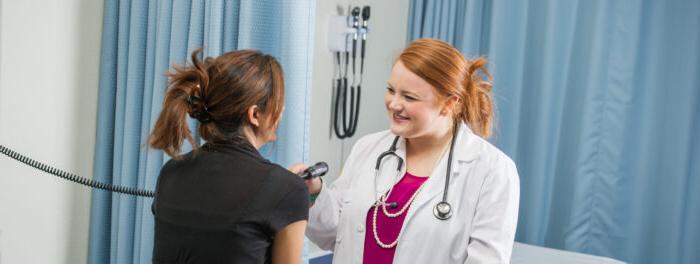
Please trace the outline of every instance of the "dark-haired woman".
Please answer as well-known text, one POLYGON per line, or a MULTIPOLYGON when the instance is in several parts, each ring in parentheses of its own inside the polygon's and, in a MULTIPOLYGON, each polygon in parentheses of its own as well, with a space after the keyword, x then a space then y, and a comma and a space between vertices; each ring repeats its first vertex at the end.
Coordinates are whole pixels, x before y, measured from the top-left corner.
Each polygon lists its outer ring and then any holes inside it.
POLYGON ((250 50, 239 50, 200 61, 196 50, 192 55, 192 65, 179 66, 171 73, 162 111, 150 136, 150 146, 164 151, 173 158, 164 165, 159 176, 152 208, 155 216, 154 263, 300 263, 303 246, 303 238, 308 216, 308 191, 300 178, 293 173, 263 158, 257 151, 262 145, 276 139, 276 130, 283 112, 284 82, 281 66, 273 56, 250 50), (207 142, 199 147, 187 125, 187 115, 198 120, 198 134, 207 142), (180 150, 185 139, 194 147, 190 153, 181 154, 180 150))

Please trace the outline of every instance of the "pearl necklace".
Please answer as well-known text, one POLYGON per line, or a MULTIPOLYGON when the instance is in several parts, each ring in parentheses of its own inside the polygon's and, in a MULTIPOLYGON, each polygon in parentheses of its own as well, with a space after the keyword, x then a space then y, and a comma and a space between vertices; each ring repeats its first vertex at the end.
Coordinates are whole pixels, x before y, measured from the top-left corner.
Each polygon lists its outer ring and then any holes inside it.
POLYGON ((384 214, 389 217, 394 218, 403 214, 407 209, 411 205, 415 199, 417 195, 423 188, 424 184, 421 185, 414 193, 406 204, 402 208, 399 212, 392 214, 387 212, 386 205, 386 199, 388 198, 388 194, 390 194, 393 187, 390 189, 387 195, 382 195, 379 201, 375 202, 372 223, 372 229, 374 238, 377 244, 381 247, 386 249, 395 247, 397 243, 403 229, 400 230, 395 240, 389 244, 386 244, 382 242, 378 235, 377 228, 377 213, 380 206, 384 214))
MULTIPOLYGON (((379 207, 381 207, 384 215, 388 217, 393 218, 397 217, 401 215, 408 209, 425 185, 424 182, 420 186, 413 194, 403 207, 398 212, 394 213, 390 213, 386 208, 387 204, 386 202, 392 191, 395 186, 391 187, 386 194, 384 194, 377 200, 373 206, 374 208, 372 220, 372 226, 373 236, 377 244, 381 247, 386 249, 395 247, 398 242, 400 236, 403 231, 403 228, 400 229, 399 233, 394 241, 388 244, 382 242, 378 235, 377 226, 377 214, 379 207)), ((446 147, 444 147, 440 156, 433 166, 434 167, 437 165, 444 155, 446 147)))

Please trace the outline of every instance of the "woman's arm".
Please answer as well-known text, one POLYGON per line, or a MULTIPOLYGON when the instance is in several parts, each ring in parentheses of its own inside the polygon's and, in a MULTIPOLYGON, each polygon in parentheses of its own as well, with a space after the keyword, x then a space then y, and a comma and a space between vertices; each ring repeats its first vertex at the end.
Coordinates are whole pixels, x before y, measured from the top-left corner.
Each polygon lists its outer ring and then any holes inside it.
MULTIPOLYGON (((336 235, 342 207, 341 199, 346 195, 350 187, 350 177, 345 169, 336 181, 330 186, 322 183, 318 194, 314 202, 309 209, 309 224, 306 233, 310 240, 324 250, 334 250, 336 235)), ((313 192, 313 190, 308 191, 313 192)))
MULTIPOLYGON (((368 139, 365 136, 355 143, 351 152, 346 161, 340 176, 330 185, 325 182, 321 184, 319 193, 309 211, 309 221, 306 233, 309 239, 322 249, 327 250, 334 250, 338 227, 343 207, 343 199, 346 199, 349 194, 351 188, 352 182, 358 168, 357 161, 360 156, 362 156, 367 149, 368 139)), ((308 181, 306 183, 311 194, 319 187, 308 181)))
POLYGON ((272 263, 278 264, 279 263, 297 264, 301 263, 304 243, 304 234, 307 223, 304 219, 290 224, 278 232, 275 236, 272 247, 272 263))

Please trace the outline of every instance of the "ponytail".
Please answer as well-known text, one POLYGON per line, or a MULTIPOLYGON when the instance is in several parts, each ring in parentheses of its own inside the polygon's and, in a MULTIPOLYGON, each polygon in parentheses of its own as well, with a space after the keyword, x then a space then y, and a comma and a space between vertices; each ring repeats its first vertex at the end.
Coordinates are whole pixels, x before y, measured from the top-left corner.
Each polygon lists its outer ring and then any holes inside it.
POLYGON ((239 50, 226 53, 214 58, 210 57, 203 60, 198 59, 201 49, 192 52, 192 65, 174 66, 174 71, 168 74, 169 83, 161 112, 149 139, 149 145, 153 148, 162 150, 172 157, 178 158, 184 139, 189 142, 194 150, 198 150, 198 144, 194 139, 187 122, 187 115, 199 121, 198 132, 203 140, 214 143, 246 141, 241 131, 246 124, 247 110, 255 104, 276 123, 280 119, 284 101, 284 82, 282 68, 278 61, 273 57, 254 50, 239 50))
POLYGON ((203 124, 208 123, 211 119, 204 98, 209 79, 207 72, 202 65, 197 56, 201 52, 201 48, 192 53, 192 60, 193 66, 174 66, 175 72, 167 74, 170 78, 170 84, 167 90, 163 104, 162 110, 156 122, 149 139, 149 144, 153 148, 162 150, 171 157, 176 157, 179 155, 183 141, 187 140, 194 150, 198 148, 198 143, 194 140, 187 121, 187 115, 197 119, 203 124))
POLYGON ((457 120, 462 119, 465 123, 469 125, 474 132, 482 137, 486 138, 490 136, 492 131, 493 115, 493 103, 491 95, 492 84, 490 83, 491 77, 486 68, 487 59, 481 57, 469 62, 463 84, 465 91, 461 94, 462 108, 457 120))

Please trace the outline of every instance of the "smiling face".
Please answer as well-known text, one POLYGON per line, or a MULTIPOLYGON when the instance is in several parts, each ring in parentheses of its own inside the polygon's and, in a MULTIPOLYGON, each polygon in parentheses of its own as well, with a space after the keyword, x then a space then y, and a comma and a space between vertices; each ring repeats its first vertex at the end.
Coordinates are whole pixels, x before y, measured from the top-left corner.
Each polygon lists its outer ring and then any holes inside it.
POLYGON ((450 112, 447 105, 445 104, 447 100, 442 100, 433 86, 406 68, 400 60, 393 67, 384 98, 385 104, 390 121, 390 128, 393 133, 405 138, 414 138, 428 135, 439 132, 447 127, 449 128, 451 124, 450 112))

